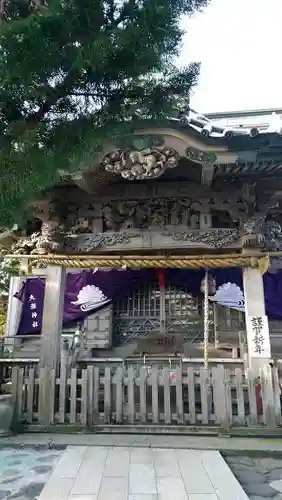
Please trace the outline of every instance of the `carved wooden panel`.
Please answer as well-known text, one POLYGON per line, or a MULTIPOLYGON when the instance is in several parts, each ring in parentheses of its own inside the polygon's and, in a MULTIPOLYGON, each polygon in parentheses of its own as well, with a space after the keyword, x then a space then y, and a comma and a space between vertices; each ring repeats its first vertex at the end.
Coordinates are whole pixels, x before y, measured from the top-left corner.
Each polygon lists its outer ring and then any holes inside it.
POLYGON ((80 235, 74 236, 66 239, 66 253, 85 253, 110 252, 114 251, 123 252, 146 251, 160 249, 158 250, 205 248, 228 248, 233 249, 240 248, 241 244, 238 231, 235 229, 221 229, 201 231, 199 230, 186 230, 182 228, 172 228, 171 230, 167 229, 163 231, 143 231, 137 230, 114 232, 80 235))
POLYGON ((12 249, 16 254, 87 253, 112 250, 120 252, 150 250, 175 250, 220 248, 233 249, 247 246, 269 250, 280 250, 282 246, 282 233, 281 216, 276 211, 278 202, 274 195, 261 193, 254 184, 238 185, 226 184, 216 191, 191 182, 143 182, 105 186, 103 195, 98 198, 85 193, 84 198, 79 188, 65 191, 65 197, 58 197, 58 189, 53 199, 38 204, 39 215, 43 221, 41 231, 16 243, 12 249))

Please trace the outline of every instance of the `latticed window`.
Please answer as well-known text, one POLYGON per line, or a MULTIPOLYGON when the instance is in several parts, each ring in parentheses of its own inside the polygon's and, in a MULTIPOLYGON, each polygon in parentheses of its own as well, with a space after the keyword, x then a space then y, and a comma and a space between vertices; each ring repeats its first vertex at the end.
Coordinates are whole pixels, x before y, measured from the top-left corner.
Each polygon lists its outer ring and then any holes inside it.
MULTIPOLYGON (((133 341, 138 338, 147 335, 160 332, 160 317, 164 315, 165 321, 165 330, 167 334, 178 333, 183 334, 187 342, 201 342, 203 339, 203 321, 202 300, 193 296, 185 286, 176 287, 172 285, 166 285, 165 290, 165 299, 164 304, 165 314, 161 314, 161 309, 160 292, 158 284, 154 283, 150 283, 141 286, 126 297, 115 301, 114 306, 114 325, 115 337, 117 342, 126 343, 133 341)), ((211 335, 212 335, 213 324, 212 306, 210 309, 211 335)))

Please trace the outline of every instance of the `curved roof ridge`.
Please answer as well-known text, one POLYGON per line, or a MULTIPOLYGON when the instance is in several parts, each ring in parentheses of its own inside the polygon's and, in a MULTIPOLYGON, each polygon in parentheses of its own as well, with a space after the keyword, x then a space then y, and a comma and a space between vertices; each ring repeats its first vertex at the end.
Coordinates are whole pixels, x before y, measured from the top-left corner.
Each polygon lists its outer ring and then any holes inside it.
POLYGON ((182 125, 187 125, 199 133, 204 137, 222 138, 228 140, 234 137, 244 136, 255 137, 259 135, 277 134, 282 136, 282 116, 278 115, 275 111, 270 115, 268 120, 265 119, 264 123, 250 126, 243 122, 244 123, 236 125, 228 124, 224 125, 221 119, 210 118, 198 112, 188 105, 184 110, 180 112, 178 118, 171 118, 172 122, 177 122, 182 125))

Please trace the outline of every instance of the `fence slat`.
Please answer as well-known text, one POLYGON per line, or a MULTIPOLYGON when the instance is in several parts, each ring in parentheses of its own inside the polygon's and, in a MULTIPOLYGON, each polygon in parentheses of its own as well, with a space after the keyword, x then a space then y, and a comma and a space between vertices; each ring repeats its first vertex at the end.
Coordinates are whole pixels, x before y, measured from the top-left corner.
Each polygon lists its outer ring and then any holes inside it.
POLYGON ((164 393, 164 408, 165 420, 165 424, 171 424, 171 408, 170 387, 170 373, 168 367, 164 367, 163 370, 162 377, 163 375, 164 393))
POLYGON ((257 405, 256 394, 256 388, 255 390, 256 382, 256 378, 251 368, 247 368, 246 376, 248 387, 249 411, 250 411, 249 418, 248 417, 249 423, 250 424, 257 424, 259 420, 258 419, 257 405))
POLYGON ((12 371, 11 384, 12 382, 12 398, 15 414, 17 414, 17 402, 18 384, 18 380, 19 366, 13 366, 12 371))
POLYGON ((243 386, 242 375, 242 371, 240 368, 236 368, 235 370, 235 374, 236 394, 237 400, 238 416, 238 420, 243 426, 245 423, 245 412, 244 395, 243 386))
POLYGON ((64 423, 65 421, 65 407, 66 401, 67 371, 67 367, 64 362, 63 364, 62 362, 60 369, 59 388, 59 423, 64 423))
POLYGON ((140 421, 145 424, 147 421, 147 407, 146 386, 146 382, 147 376, 146 369, 143 365, 140 369, 139 383, 140 397, 140 421))
POLYGON ((263 406, 263 420, 265 425, 269 428, 275 428, 276 426, 275 406, 274 401, 274 397, 272 377, 272 371, 270 366, 266 366, 261 369, 260 368, 261 390, 263 406))
POLYGON ((71 369, 70 386, 70 423, 75 425, 76 421, 76 416, 77 396, 77 371, 76 367, 71 369))
POLYGON ((50 392, 50 424, 54 424, 55 416, 55 407, 56 381, 56 373, 55 369, 52 369, 50 372, 50 384, 49 388, 50 392))
POLYGON ((221 425, 226 430, 229 426, 229 418, 226 403, 225 373, 223 366, 220 366, 212 368, 213 379, 214 395, 214 403, 215 409, 216 423, 221 425))
POLYGON ((224 380, 225 396, 226 414, 226 418, 227 426, 230 427, 232 423, 233 416, 232 411, 232 406, 231 387, 230 372, 228 369, 224 368, 224 380))
POLYGON ((38 415, 39 423, 41 424, 45 424, 45 425, 49 423, 49 411, 48 404, 49 400, 48 395, 48 372, 47 367, 43 367, 39 369, 39 410, 38 415))
POLYGON ((204 368, 200 367, 200 386, 201 402, 202 424, 208 424, 209 422, 209 416, 208 412, 209 404, 208 406, 209 390, 209 378, 208 371, 204 368))
POLYGON ((196 422, 196 417, 195 396, 195 387, 194 370, 192 367, 188 367, 187 372, 188 393, 189 414, 189 423, 191 424, 195 424, 196 422))
POLYGON ((25 392, 26 394, 24 383, 24 368, 20 368, 19 370, 18 377, 18 384, 17 403, 17 419, 19 420, 22 418, 23 414, 23 407, 25 392))
POLYGON ((177 366, 176 369, 176 402, 177 422, 179 424, 184 424, 184 418, 183 403, 182 372, 182 366, 177 366))
POLYGON ((93 406, 94 386, 94 367, 91 365, 87 367, 87 403, 88 401, 87 408, 87 422, 89 427, 93 427, 93 406))
POLYGON ((212 374, 213 394, 214 407, 215 419, 215 424, 220 424, 220 416, 218 406, 219 394, 218 385, 217 380, 218 382, 218 374, 217 367, 212 367, 212 374))
POLYGON ((116 370, 116 378, 115 376, 116 382, 115 389, 116 389, 115 393, 116 405, 116 423, 120 425, 123 421, 123 368, 122 366, 118 366, 116 370))
POLYGON ((99 403, 100 383, 100 372, 99 367, 94 367, 94 377, 93 398, 93 422, 94 424, 98 424, 100 420, 99 403))
POLYGON ((158 424, 159 422, 159 370, 157 365, 156 365, 152 367, 151 375, 151 379, 152 401, 152 420, 154 424, 158 424))
POLYGON ((86 427, 87 425, 87 407, 88 401, 87 396, 88 392, 87 379, 87 369, 83 369, 82 371, 81 380, 81 424, 86 427))
POLYGON ((107 424, 111 423, 111 367, 106 367, 105 369, 104 382, 104 423, 107 424))
POLYGON ((278 426, 281 425, 281 402, 280 398, 281 394, 281 390, 279 382, 278 370, 276 367, 272 369, 273 385, 274 397, 275 413, 276 423, 278 426))
POLYGON ((30 367, 28 375, 27 384, 27 422, 32 424, 33 420, 33 412, 34 404, 35 374, 35 369, 34 367, 30 367))
POLYGON ((127 372, 127 415, 128 421, 130 424, 134 424, 135 418, 135 399, 134 395, 135 383, 135 374, 133 366, 129 366, 127 372))

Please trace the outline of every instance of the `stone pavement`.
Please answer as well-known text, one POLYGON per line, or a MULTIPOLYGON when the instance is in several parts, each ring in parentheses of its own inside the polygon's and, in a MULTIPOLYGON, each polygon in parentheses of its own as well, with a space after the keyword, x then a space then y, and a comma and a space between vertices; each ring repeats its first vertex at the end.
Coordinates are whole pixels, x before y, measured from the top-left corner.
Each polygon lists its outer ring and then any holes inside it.
POLYGON ((63 451, 44 449, 46 450, 36 450, 32 448, 12 449, 14 448, 5 448, 0 450, 0 500, 34 500, 38 497, 49 477, 62 452, 63 451))
POLYGON ((62 455, 41 494, 38 500, 248 500, 248 497, 221 456, 217 451, 148 448, 132 447, 105 447, 69 446, 62 455))
POLYGON ((246 492, 249 496, 250 500, 264 500, 268 499, 275 500, 282 500, 282 460, 268 457, 252 458, 245 456, 226 456, 225 459, 230 468, 246 492))

